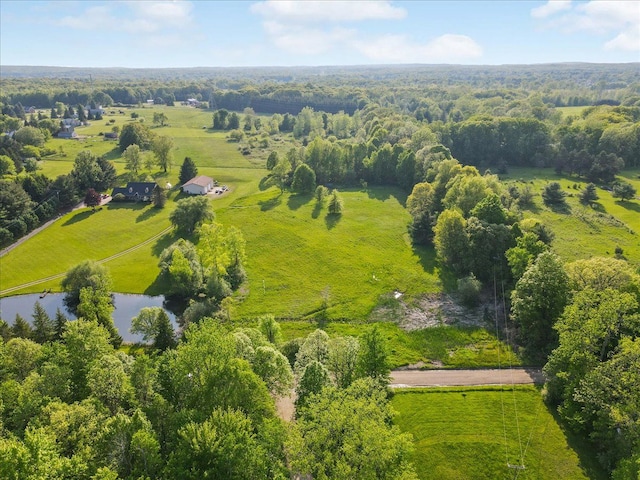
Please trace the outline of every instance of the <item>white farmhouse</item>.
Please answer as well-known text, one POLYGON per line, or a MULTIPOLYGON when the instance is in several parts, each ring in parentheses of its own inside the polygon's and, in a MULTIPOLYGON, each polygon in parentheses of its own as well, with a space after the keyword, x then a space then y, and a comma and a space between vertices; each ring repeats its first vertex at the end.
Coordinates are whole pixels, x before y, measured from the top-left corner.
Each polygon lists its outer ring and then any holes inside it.
POLYGON ((183 192, 193 195, 204 195, 213 189, 214 185, 214 181, 211 177, 201 175, 191 179, 185 183, 182 187, 183 192))

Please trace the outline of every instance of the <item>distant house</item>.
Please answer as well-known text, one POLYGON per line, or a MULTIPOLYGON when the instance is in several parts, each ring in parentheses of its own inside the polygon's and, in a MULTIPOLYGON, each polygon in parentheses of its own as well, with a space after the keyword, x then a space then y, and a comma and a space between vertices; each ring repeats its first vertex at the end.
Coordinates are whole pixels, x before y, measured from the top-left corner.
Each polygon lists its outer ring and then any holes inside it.
POLYGON ((118 194, 124 195, 125 199, 129 201, 140 201, 147 202, 151 201, 151 198, 153 191, 158 185, 154 182, 129 182, 126 187, 117 187, 113 189, 112 196, 113 198, 118 194))
POLYGON ((35 106, 31 106, 24 109, 26 114, 34 114, 38 111, 37 110, 35 106))
POLYGON ((182 190, 186 193, 192 195, 204 195, 213 189, 215 183, 213 179, 209 177, 201 175, 193 178, 182 185, 182 190))
POLYGON ((106 112, 101 105, 96 105, 96 108, 92 108, 90 107, 92 106, 88 105, 84 107, 87 115, 97 116, 98 115, 103 116, 106 112))
POLYGON ((118 133, 116 132, 108 132, 104 133, 104 138, 105 140, 114 139, 118 139, 118 133))
POLYGON ((201 102, 194 98, 189 98, 184 104, 189 106, 198 107, 201 105, 201 102))
POLYGON ((78 136, 74 129, 74 126, 68 125, 64 125, 64 123, 61 130, 57 135, 58 138, 73 139, 77 138, 78 136))

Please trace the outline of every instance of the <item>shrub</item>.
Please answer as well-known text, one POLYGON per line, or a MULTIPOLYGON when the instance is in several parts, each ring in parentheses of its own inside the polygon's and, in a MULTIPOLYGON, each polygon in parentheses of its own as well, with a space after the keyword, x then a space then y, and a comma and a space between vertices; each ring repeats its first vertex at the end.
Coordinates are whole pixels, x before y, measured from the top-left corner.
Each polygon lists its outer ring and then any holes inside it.
POLYGON ((117 194, 113 196, 112 201, 117 202, 124 202, 126 199, 125 195, 121 193, 117 193, 117 194))
POLYGON ((462 304, 470 308, 475 307, 480 303, 481 282, 472 274, 457 281, 458 293, 462 304))

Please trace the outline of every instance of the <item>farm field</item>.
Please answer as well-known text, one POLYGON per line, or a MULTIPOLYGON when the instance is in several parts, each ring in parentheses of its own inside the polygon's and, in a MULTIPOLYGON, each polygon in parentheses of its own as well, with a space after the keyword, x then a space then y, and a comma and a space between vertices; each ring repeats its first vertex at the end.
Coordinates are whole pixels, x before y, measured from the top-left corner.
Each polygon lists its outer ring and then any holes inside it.
POLYGON ((395 391, 391 404, 398 414, 394 421, 403 431, 412 433, 415 447, 414 461, 419 478, 423 480, 461 480, 466 479, 529 480, 600 480, 606 478, 596 464, 595 456, 567 435, 544 404, 539 391, 533 386, 504 387, 409 389, 395 391), (521 465, 521 446, 526 469, 517 471, 508 468, 506 464, 521 465))

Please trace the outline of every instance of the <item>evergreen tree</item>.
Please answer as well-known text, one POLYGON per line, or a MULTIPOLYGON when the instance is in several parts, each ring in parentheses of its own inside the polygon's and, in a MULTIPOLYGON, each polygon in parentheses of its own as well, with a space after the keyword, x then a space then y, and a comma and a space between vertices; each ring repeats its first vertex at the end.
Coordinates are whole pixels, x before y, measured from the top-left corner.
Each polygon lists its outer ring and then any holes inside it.
POLYGON ((579 199, 582 204, 588 205, 595 201, 599 198, 596 190, 596 186, 592 183, 588 183, 579 196, 579 199))
POLYGON ((54 333, 54 327, 53 322, 40 303, 41 302, 36 302, 34 306, 33 321, 33 340, 38 343, 43 344, 53 339, 54 333))
POLYGON ((69 320, 62 312, 58 307, 54 321, 54 340, 61 340, 66 327, 66 324, 69 320))
POLYGON ((12 333, 13 337, 16 337, 29 339, 32 337, 33 333, 32 329, 28 322, 19 314, 16 315, 12 328, 12 333))
POLYGON ((185 157, 185 158, 181 167, 179 178, 180 184, 183 184, 187 182, 198 175, 198 170, 193 160, 189 157, 185 157))
POLYGON ((156 321, 157 323, 157 333, 153 343, 154 347, 161 351, 173 348, 176 346, 175 332, 168 316, 164 310, 161 310, 158 314, 156 321))

